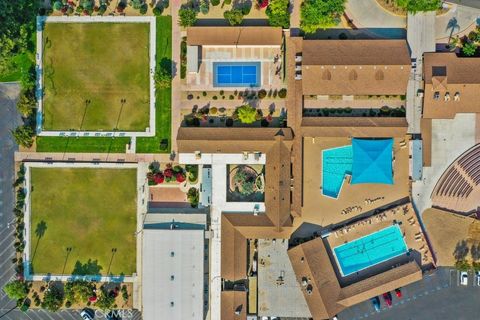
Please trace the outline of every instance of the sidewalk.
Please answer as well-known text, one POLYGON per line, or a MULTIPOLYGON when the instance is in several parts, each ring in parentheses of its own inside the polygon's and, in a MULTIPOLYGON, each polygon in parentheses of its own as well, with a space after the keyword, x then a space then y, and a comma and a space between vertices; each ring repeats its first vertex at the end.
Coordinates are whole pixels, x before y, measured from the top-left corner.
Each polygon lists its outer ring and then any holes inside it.
POLYGON ((52 153, 30 152, 15 152, 15 156, 14 158, 16 162, 21 161, 47 161, 90 162, 123 162, 128 163, 135 162, 150 162, 157 161, 161 163, 168 163, 172 162, 170 159, 170 154, 137 154, 115 153, 52 153))
POLYGON ((180 54, 180 46, 182 38, 181 29, 178 23, 179 19, 178 13, 182 4, 181 1, 171 1, 172 23, 172 59, 177 71, 172 80, 171 119, 171 154, 178 154, 177 145, 177 131, 180 126, 181 120, 180 114, 181 104, 181 84, 180 71, 181 67, 180 54))

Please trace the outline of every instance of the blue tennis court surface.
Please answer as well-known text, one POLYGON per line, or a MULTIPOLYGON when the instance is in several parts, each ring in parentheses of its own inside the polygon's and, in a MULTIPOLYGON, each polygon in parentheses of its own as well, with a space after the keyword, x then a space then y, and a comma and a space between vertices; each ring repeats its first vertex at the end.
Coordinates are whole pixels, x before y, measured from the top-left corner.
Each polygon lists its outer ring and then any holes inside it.
POLYGON ((214 87, 256 87, 260 86, 260 78, 261 62, 214 62, 213 65, 214 87))
POLYGON ((408 249, 399 226, 396 224, 334 248, 334 253, 343 275, 346 276, 406 253, 408 249))

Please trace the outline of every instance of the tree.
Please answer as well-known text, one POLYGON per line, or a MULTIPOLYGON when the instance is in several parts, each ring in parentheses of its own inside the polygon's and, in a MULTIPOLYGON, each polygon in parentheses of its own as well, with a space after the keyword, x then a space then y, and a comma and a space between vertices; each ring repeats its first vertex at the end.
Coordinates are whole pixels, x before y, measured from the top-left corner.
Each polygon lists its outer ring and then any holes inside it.
POLYGON ((475 43, 471 42, 467 42, 463 45, 462 52, 465 56, 471 56, 475 55, 477 47, 475 43))
POLYGON ((285 28, 289 28, 290 24, 290 17, 289 8, 290 0, 271 0, 266 10, 266 13, 268 17, 269 25, 274 26, 285 28))
POLYGON ((43 300, 41 304, 42 308, 48 310, 46 311, 54 312, 58 311, 63 304, 64 299, 64 295, 63 294, 58 288, 54 286, 50 286, 45 292, 43 300))
POLYGON ((13 280, 5 285, 3 289, 9 298, 13 300, 19 300, 24 299, 27 297, 29 290, 26 282, 25 281, 17 280, 13 280))
POLYGON ((307 33, 313 33, 320 28, 324 29, 335 26, 340 22, 340 18, 344 11, 345 7, 345 0, 324 0, 320 1, 316 0, 305 0, 301 6, 301 28, 307 33))
POLYGON ((17 103, 17 107, 18 111, 22 114, 22 116, 26 118, 30 116, 33 112, 33 108, 34 108, 36 104, 35 99, 31 94, 31 92, 29 91, 22 90, 21 94, 20 95, 19 100, 17 103))
POLYGON ((434 11, 440 8, 441 4, 441 0, 396 0, 396 4, 397 6, 406 10, 409 12, 414 13, 419 12, 434 11))
POLYGON ((241 24, 243 20, 243 14, 242 10, 238 9, 232 9, 232 10, 224 12, 224 17, 229 23, 232 26, 241 24))
POLYGON ((172 77, 171 68, 171 61, 163 61, 166 59, 162 59, 157 69, 157 71, 155 75, 155 81, 157 88, 163 89, 166 88, 170 88, 171 86, 172 77))
POLYGON ((93 290, 95 286, 91 283, 86 281, 76 280, 78 281, 70 281, 66 283, 64 288, 65 294, 65 298, 72 303, 76 303, 81 302, 86 303, 90 297, 94 294, 93 290))
POLYGON ((197 20, 197 11, 195 10, 191 7, 184 7, 179 10, 179 25, 183 27, 186 27, 194 25, 197 20))
POLYGON ((33 128, 27 125, 23 125, 16 128, 16 129, 12 131, 12 134, 17 144, 22 146, 25 147, 30 148, 33 144, 33 139, 34 133, 33 128))
POLYGON ((55 1, 53 5, 53 9, 57 11, 61 10, 63 7, 63 3, 60 1, 55 1))
POLYGON ((153 14, 156 16, 161 16, 163 12, 164 8, 163 10, 163 7, 159 6, 155 6, 153 9, 153 14))
POLYGON ((238 118, 241 122, 246 124, 250 124, 256 121, 256 117, 257 111, 256 109, 249 105, 244 105, 236 109, 236 111, 238 116, 238 118))
POLYGON ((101 288, 101 292, 99 297, 95 305, 97 307, 104 311, 107 310, 112 309, 113 306, 115 302, 115 298, 113 294, 109 293, 105 288, 101 288))
POLYGON ((187 194, 187 198, 192 207, 195 208, 198 206, 199 200, 199 192, 197 188, 192 187, 188 190, 187 194))

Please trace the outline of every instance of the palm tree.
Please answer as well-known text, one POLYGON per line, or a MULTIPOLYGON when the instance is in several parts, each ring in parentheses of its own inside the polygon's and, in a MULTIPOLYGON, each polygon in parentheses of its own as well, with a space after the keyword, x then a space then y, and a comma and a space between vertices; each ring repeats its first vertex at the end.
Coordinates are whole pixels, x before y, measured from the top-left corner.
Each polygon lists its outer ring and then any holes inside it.
POLYGON ((456 17, 452 17, 449 21, 446 28, 447 30, 450 29, 451 31, 449 37, 448 43, 450 43, 452 37, 455 30, 455 29, 459 30, 460 29, 460 25, 459 25, 457 20, 456 17))

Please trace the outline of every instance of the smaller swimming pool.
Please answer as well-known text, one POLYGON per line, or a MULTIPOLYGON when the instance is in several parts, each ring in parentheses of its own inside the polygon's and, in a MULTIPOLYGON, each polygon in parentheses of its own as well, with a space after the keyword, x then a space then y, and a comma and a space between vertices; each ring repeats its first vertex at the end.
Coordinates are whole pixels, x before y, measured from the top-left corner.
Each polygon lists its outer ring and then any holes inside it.
POLYGON ((340 192, 346 174, 351 175, 353 159, 352 145, 340 147, 322 150, 322 194, 330 197, 337 198, 340 192))
POLYGON ((260 87, 260 78, 261 62, 213 62, 213 87, 260 87))
POLYGON ((359 271, 373 266, 408 252, 408 248, 404 240, 400 227, 396 224, 383 229, 334 248, 334 254, 343 277, 359 271))

